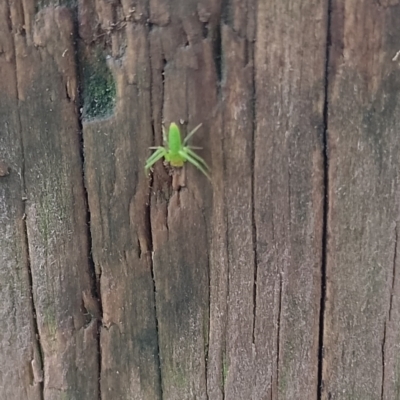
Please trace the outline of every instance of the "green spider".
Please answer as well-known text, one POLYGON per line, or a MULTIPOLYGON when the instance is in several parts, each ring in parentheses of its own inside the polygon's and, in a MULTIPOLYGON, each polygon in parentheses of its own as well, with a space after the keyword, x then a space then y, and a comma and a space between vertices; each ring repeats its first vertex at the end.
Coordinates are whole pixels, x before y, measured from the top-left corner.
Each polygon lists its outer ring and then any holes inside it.
POLYGON ((179 128, 176 123, 171 123, 168 134, 168 139, 164 127, 162 128, 163 132, 164 147, 158 146, 149 148, 157 150, 147 159, 145 167, 146 172, 150 168, 159 160, 164 157, 167 162, 173 167, 182 167, 186 161, 188 161, 195 166, 209 179, 211 178, 208 172, 210 169, 206 162, 191 149, 200 149, 202 148, 186 145, 191 136, 200 128, 202 124, 200 124, 189 133, 182 142, 179 128))

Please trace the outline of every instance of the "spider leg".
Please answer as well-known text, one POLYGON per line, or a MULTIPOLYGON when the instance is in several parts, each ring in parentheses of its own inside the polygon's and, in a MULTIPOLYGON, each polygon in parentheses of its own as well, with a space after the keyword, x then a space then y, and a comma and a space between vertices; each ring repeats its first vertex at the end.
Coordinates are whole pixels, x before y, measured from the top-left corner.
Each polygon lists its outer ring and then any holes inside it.
POLYGON ((159 160, 167 154, 167 152, 165 148, 163 147, 156 147, 157 150, 150 156, 146 162, 145 169, 146 170, 150 168, 159 160))
POLYGON ((163 137, 164 144, 167 144, 168 143, 166 131, 164 125, 162 125, 162 129, 163 137))
POLYGON ((192 149, 187 147, 183 149, 185 150, 186 154, 188 154, 193 158, 197 160, 199 162, 208 170, 210 170, 210 168, 203 158, 201 157, 191 150, 192 149))
POLYGON ((185 145, 190 138, 202 125, 202 123, 201 123, 193 129, 185 138, 183 141, 183 145, 185 145))
POLYGON ((189 149, 185 148, 185 150, 183 150, 179 151, 179 154, 192 164, 198 168, 209 180, 211 180, 210 176, 207 171, 209 169, 208 166, 202 158, 197 155, 189 149))
POLYGON ((190 146, 185 146, 191 149, 198 150, 202 150, 203 148, 202 147, 194 146, 188 145, 190 146))

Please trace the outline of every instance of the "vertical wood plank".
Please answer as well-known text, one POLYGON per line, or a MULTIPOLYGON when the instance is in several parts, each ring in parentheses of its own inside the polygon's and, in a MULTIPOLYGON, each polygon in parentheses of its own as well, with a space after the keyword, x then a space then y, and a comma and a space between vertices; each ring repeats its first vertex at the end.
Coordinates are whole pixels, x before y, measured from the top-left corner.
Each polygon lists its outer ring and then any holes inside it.
POLYGON ((0 55, 0 119, 1 123, 0 136, 0 360, 0 386, 1 396, 10 400, 40 400, 42 389, 42 362, 35 333, 31 295, 28 255, 27 251, 24 212, 23 152, 21 144, 21 132, 19 120, 14 40, 11 27, 9 23, 10 11, 7 2, 0 2, 0 47, 2 51, 0 55))
POLYGON ((330 57, 328 137, 329 141, 329 194, 326 316, 324 330, 323 399, 337 398, 392 399, 399 397, 399 378, 400 355, 396 349, 399 342, 399 282, 397 270, 398 263, 399 185, 399 90, 400 84, 398 60, 394 58, 400 47, 398 32, 400 17, 398 2, 344 1, 333 1, 331 30, 332 46, 330 57))
POLYGON ((393 399, 399 397, 400 283, 398 276, 399 194, 398 79, 400 42, 395 34, 400 21, 396 0, 378 2, 334 0, 329 11, 328 1, 152 0, 129 1, 83 0, 68 2, 78 20, 65 8, 48 6, 53 2, 28 0, 0 3, 0 281, 0 358, 0 386, 8 399, 100 398, 105 399, 318 399, 318 383, 322 384, 322 399, 393 399), (198 152, 212 167, 211 183, 190 163, 172 179, 162 162, 157 163, 150 179, 143 169, 151 145, 162 143, 161 124, 178 123, 184 135, 201 121, 203 125, 191 142, 204 148, 198 152), (83 183, 78 106, 82 110, 85 174, 89 205, 88 216, 83 183), (321 290, 326 233, 326 298, 321 290), (326 65, 327 28, 332 42, 327 72, 326 65), (79 53, 74 42, 75 28, 79 28, 79 53), (324 160, 325 133, 328 138, 328 153, 324 160), (326 183, 329 189, 326 204, 323 193, 326 183), (322 383, 317 378, 322 361, 322 383), (329 86, 326 101, 326 72, 329 86))
POLYGON ((221 89, 224 102, 222 109, 223 144, 224 198, 226 217, 227 241, 228 285, 226 342, 225 379, 225 398, 251 398, 254 376, 253 352, 254 312, 255 269, 253 203, 253 184, 252 177, 253 169, 254 79, 254 62, 253 39, 251 27, 255 20, 243 16, 251 15, 250 10, 254 6, 252 0, 225 10, 225 22, 221 27, 222 42, 223 84, 221 89), (244 14, 233 12, 239 7, 244 7, 244 14))
POLYGON ((44 390, 44 399, 76 398, 85 393, 88 398, 98 398, 98 362, 97 319, 90 314, 87 303, 93 296, 90 274, 85 201, 80 154, 78 118, 76 104, 76 73, 73 43, 73 24, 71 14, 67 9, 48 7, 35 11, 34 1, 22 2, 10 2, 12 27, 15 35, 17 76, 19 107, 25 165, 24 176, 26 187, 26 218, 30 265, 32 273, 33 295, 37 315, 38 331, 43 356, 44 390))
POLYGON ((323 203, 323 178, 324 84, 327 17, 327 2, 310 1, 259 2, 257 11, 256 62, 255 88, 256 92, 256 127, 255 136, 254 199, 257 246, 257 289, 255 303, 256 324, 254 337, 255 355, 255 384, 253 394, 253 399, 316 399, 318 383, 318 348, 322 255, 323 203))
MULTIPOLYGON (((184 186, 174 191, 161 163, 156 166, 151 194, 151 221, 154 251, 154 272, 156 292, 156 302, 160 343, 161 373, 164 399, 207 399, 207 372, 208 364, 210 311, 209 296, 210 284, 209 219, 212 184, 190 163, 185 168, 184 186)), ((201 154, 210 164, 210 152, 209 139, 216 107, 216 73, 213 58, 213 42, 217 22, 218 3, 209 6, 208 2, 173 1, 168 16, 169 23, 165 27, 159 13, 168 3, 160 1, 151 8, 152 22, 158 26, 153 28, 151 35, 152 50, 153 82, 157 82, 152 99, 157 144, 161 142, 161 118, 168 129, 170 122, 177 122, 185 134, 200 123, 204 124, 190 142, 203 147, 201 154)))
POLYGON ((156 324, 152 272, 152 242, 149 230, 149 183, 144 171, 145 162, 153 135, 151 120, 151 77, 150 72, 148 11, 144 2, 137 2, 136 7, 131 7, 127 1, 116 4, 100 1, 81 1, 79 7, 80 29, 80 57, 83 80, 83 128, 85 171, 91 221, 92 250, 102 303, 103 315, 101 331, 101 389, 102 399, 161 399, 157 328, 156 324), (93 14, 100 25, 90 24, 93 14))

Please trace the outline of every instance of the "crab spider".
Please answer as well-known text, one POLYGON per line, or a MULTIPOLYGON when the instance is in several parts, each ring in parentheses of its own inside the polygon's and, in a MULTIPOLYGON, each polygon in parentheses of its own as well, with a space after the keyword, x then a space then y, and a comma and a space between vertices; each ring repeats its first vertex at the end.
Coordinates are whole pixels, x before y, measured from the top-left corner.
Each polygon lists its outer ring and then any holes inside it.
POLYGON ((176 123, 171 123, 168 132, 168 138, 164 126, 163 129, 164 148, 163 146, 150 147, 150 149, 156 150, 147 160, 145 166, 146 173, 158 160, 164 157, 167 162, 173 167, 182 167, 187 160, 196 167, 209 179, 211 178, 208 172, 210 169, 205 161, 192 150, 202 148, 186 145, 191 136, 200 128, 202 124, 200 124, 196 127, 187 135, 183 141, 182 140, 179 128, 176 123))

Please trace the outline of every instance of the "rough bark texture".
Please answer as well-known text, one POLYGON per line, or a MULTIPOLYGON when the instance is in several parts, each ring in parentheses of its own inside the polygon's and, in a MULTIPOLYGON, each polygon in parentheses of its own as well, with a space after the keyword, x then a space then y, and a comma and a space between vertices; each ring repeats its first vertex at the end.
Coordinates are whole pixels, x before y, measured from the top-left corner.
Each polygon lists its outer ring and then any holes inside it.
POLYGON ((399 354, 400 329, 398 265, 399 201, 398 79, 400 39, 396 38, 400 15, 397 2, 289 0, 118 0, 9 0, 0 2, 0 355, 0 397, 8 400, 99 399, 178 400, 269 399, 394 399, 400 396, 399 354), (211 182, 190 164, 174 175, 159 161, 150 177, 143 172, 149 146, 162 144, 161 126, 178 122, 184 135, 202 121, 203 125, 191 140, 213 170, 211 182))
POLYGON ((328 133, 329 191, 327 277, 324 341, 325 354, 323 376, 324 386, 323 399, 394 399, 400 397, 399 311, 398 242, 400 165, 399 160, 399 90, 400 84, 398 59, 393 59, 400 48, 400 39, 397 34, 400 18, 398 2, 361 2, 357 5, 334 0, 332 12, 332 46, 329 65, 330 71, 328 106, 328 133))
POLYGON ((327 13, 326 4, 316 1, 259 4, 257 15, 256 67, 256 114, 254 188, 257 264, 257 284, 255 318, 256 374, 254 398, 270 398, 260 394, 268 392, 271 398, 294 399, 313 399, 317 398, 318 345, 323 239, 323 191, 324 79, 327 13))
POLYGON ((61 398, 63 392, 68 397, 77 397, 84 391, 88 397, 98 397, 97 372, 97 342, 96 338, 97 322, 89 313, 86 303, 91 297, 92 288, 89 270, 86 213, 78 136, 79 126, 75 103, 76 91, 76 80, 73 43, 71 34, 73 26, 71 13, 66 9, 45 8, 37 12, 33 23, 33 9, 26 8, 22 9, 14 3, 11 7, 12 22, 14 29, 21 27, 25 34, 14 34, 19 107, 20 127, 24 152, 24 172, 26 203, 26 221, 30 266, 32 274, 33 300, 37 317, 38 335, 43 356, 44 398, 49 399, 61 398))
MULTIPOLYGON (((99 108, 88 109, 83 122, 85 173, 91 221, 92 251, 103 312, 103 319, 100 332, 101 366, 100 384, 103 399, 159 399, 161 392, 159 370, 158 342, 154 298, 154 285, 152 277, 152 242, 149 229, 149 183, 143 168, 153 138, 151 107, 151 74, 149 53, 148 26, 140 21, 126 21, 121 16, 115 23, 117 27, 113 36, 100 37, 98 45, 95 39, 99 34, 97 30, 89 31, 87 24, 81 24, 86 31, 81 33, 82 75, 86 78, 83 83, 83 103, 102 101, 100 97, 113 92, 116 85, 116 99, 111 98, 99 108), (103 66, 102 43, 111 46, 108 64, 112 68, 114 79, 105 79, 103 66), (89 69, 89 76, 84 72, 89 69)), ((105 2, 98 17, 105 28, 113 23, 114 10, 119 15, 124 13, 105 2)), ((83 2, 80 13, 82 19, 87 15, 92 15, 95 4, 83 2)), ((143 21, 149 18, 143 14, 143 21)))
POLYGON ((0 360, 0 380, 1 396, 8 399, 35 400, 41 399, 42 377, 42 361, 36 336, 36 329, 33 317, 33 306, 31 296, 31 280, 27 248, 25 215, 24 210, 25 199, 24 182, 23 153, 19 115, 14 42, 8 22, 9 14, 9 7, 3 1, 0 5, 0 47, 1 51, 0 60, 0 91, 1 95, 0 110, 1 132, 0 136, 1 162, 2 166, 0 180, 0 360))

